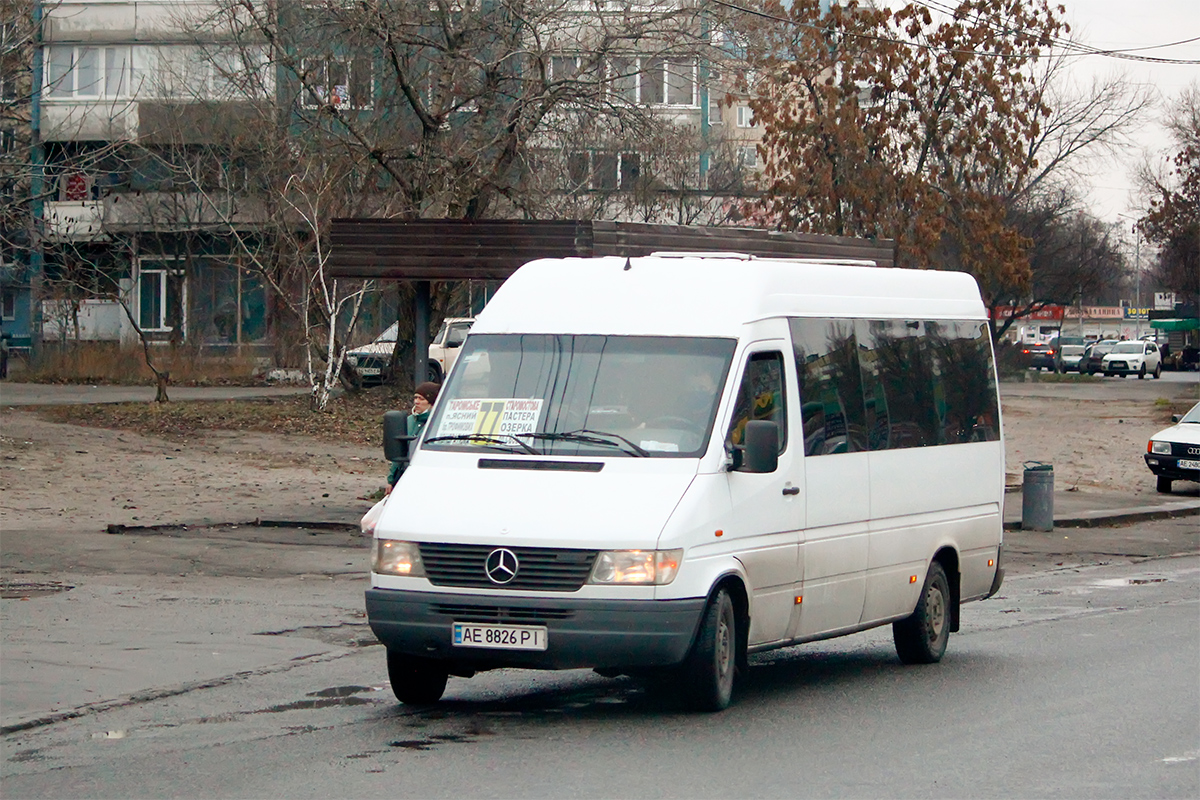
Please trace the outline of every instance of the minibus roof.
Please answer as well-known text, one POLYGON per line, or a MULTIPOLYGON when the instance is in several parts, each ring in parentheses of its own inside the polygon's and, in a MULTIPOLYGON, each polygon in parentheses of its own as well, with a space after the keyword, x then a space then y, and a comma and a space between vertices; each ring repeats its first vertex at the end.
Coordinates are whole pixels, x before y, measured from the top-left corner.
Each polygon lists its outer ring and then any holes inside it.
POLYGON ((504 283, 476 320, 471 333, 554 333, 738 337, 744 324, 771 317, 818 317, 921 320, 958 319, 986 320, 986 313, 975 278, 965 273, 856 266, 827 262, 718 257, 675 256, 542 259, 523 265, 504 283))

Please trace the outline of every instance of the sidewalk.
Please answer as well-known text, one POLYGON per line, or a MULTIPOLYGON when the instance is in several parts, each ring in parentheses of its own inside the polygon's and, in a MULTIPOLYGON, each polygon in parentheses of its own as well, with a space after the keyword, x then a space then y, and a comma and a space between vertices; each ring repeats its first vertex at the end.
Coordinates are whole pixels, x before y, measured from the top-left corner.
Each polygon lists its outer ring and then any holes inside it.
MULTIPOLYGON (((1200 515, 1200 492, 1195 484, 1180 480, 1173 494, 1138 495, 1113 492, 1067 491, 1055 491, 1053 495, 1053 512, 1055 528, 1103 527, 1126 523, 1183 516, 1200 515)), ((1005 493, 1004 524, 1006 530, 1021 530, 1023 492, 1019 489, 1005 493)))

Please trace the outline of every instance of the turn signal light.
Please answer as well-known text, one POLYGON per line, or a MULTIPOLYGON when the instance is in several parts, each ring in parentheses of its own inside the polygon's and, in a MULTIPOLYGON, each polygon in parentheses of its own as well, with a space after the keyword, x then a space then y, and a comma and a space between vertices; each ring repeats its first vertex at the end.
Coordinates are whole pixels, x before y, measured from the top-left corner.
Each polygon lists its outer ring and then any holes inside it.
POLYGON ((912 575, 911 577, 910 575, 910 584, 914 584, 917 580, 917 576, 916 575, 912 575))

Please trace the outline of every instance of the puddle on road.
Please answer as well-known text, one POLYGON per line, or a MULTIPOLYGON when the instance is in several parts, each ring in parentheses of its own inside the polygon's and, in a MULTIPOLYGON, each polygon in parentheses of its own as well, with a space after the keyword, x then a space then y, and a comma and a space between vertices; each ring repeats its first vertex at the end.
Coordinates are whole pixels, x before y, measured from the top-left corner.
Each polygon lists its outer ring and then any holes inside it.
POLYGON ((30 599, 36 597, 46 596, 69 591, 76 587, 59 581, 39 582, 33 582, 2 580, 0 584, 0 599, 30 599))
POLYGON ((1118 578, 1102 579, 1091 582, 1091 585, 1107 588, 1118 588, 1128 586, 1136 586, 1154 584, 1168 582, 1168 578, 1158 578, 1134 577, 1132 578, 1118 578))

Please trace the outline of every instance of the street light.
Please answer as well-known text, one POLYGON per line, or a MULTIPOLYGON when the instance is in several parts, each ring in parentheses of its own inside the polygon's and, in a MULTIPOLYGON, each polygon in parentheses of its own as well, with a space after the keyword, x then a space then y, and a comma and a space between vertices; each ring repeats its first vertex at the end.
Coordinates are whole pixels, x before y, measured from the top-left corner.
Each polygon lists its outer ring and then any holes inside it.
POLYGON ((1141 272, 1140 259, 1140 230, 1138 227, 1136 219, 1124 214, 1117 214, 1118 217, 1133 221, 1133 231, 1135 234, 1135 327, 1136 333, 1135 338, 1140 339, 1141 306, 1140 295, 1141 272))

